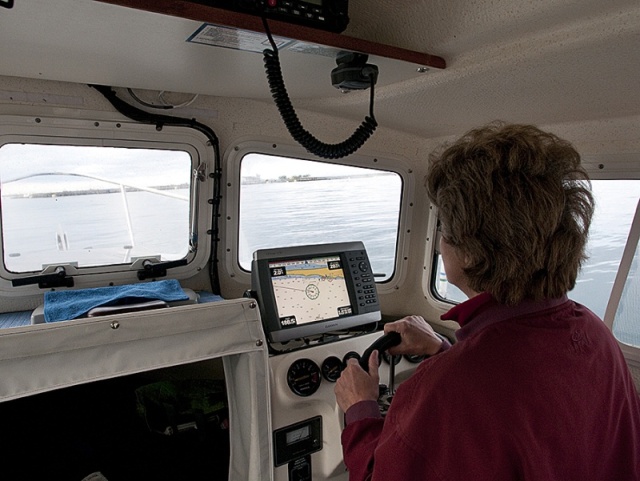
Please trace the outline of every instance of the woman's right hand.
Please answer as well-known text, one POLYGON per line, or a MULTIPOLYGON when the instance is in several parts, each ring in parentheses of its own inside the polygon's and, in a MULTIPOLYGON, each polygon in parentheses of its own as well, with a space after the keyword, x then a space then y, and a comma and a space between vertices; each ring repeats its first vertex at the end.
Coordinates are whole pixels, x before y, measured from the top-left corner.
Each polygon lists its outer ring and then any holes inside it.
POLYGON ((389 349, 388 352, 392 355, 404 354, 417 355, 432 355, 438 352, 443 344, 443 340, 437 336, 435 332, 429 324, 420 316, 411 315, 384 325, 384 332, 387 333, 393 331, 398 332, 401 336, 402 340, 400 344, 389 349))

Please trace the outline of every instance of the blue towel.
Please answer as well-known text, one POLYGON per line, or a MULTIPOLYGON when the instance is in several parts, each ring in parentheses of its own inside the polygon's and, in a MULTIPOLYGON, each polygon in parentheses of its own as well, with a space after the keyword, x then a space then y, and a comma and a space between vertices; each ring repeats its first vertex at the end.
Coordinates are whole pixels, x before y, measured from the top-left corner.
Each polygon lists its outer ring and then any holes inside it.
POLYGON ((63 291, 53 291, 45 293, 44 311, 45 323, 74 319, 83 316, 95 307, 124 304, 128 302, 138 302, 148 300, 179 301, 188 299, 177 280, 171 279, 146 283, 63 291))

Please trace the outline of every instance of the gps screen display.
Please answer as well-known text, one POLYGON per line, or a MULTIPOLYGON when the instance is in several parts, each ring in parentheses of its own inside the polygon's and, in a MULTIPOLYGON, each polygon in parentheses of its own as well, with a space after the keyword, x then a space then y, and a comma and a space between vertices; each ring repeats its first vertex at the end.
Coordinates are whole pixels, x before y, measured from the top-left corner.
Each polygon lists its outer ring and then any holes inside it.
POLYGON ((281 327, 283 328, 350 315, 354 312, 350 302, 341 260, 339 256, 327 256, 298 260, 276 261, 269 263, 269 269, 281 327))

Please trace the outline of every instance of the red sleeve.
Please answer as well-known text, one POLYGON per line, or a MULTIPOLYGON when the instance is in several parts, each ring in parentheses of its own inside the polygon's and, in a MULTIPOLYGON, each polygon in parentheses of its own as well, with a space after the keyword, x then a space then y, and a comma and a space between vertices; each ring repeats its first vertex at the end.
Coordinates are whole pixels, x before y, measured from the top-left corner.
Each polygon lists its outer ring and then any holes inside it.
POLYGON ((378 443, 384 421, 381 417, 375 418, 368 417, 348 424, 343 431, 341 437, 344 459, 345 464, 349 472, 349 481, 363 481, 371 479, 374 461, 374 452, 378 443))
POLYGON ((437 352, 436 354, 439 354, 446 351, 450 348, 452 347, 449 341, 445 339, 444 338, 442 344, 440 348, 437 352))
MULTIPOLYGON (((382 437, 383 428, 385 420, 381 417, 377 401, 362 401, 349 408, 345 414, 346 426, 341 435, 344 462, 349 472, 349 481, 369 481, 373 479, 374 463, 376 449, 382 445, 382 449, 378 452, 378 462, 375 468, 375 479, 381 479, 387 481, 394 479, 440 479, 424 461, 423 455, 417 456, 412 449, 406 447, 400 438, 395 435, 395 429, 386 430, 386 436, 382 437)), ((437 354, 447 351, 451 346, 450 342, 444 341, 437 354)))
POLYGON ((395 433, 395 429, 383 430, 383 419, 365 418, 347 426, 342 434, 344 461, 349 473, 349 481, 409 481, 418 480, 430 481, 445 479, 435 471, 428 461, 428 452, 422 451, 417 453, 416 446, 407 446, 403 439, 395 433))
POLYGON ((345 414, 345 424, 349 424, 365 418, 382 418, 377 401, 360 401, 349 408, 345 414))

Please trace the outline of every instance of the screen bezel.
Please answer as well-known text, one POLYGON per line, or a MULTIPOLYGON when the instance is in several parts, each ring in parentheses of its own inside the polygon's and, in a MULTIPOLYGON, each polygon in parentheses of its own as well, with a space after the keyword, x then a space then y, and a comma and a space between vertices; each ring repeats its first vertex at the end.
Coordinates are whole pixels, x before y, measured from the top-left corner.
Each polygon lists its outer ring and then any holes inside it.
POLYGON ((366 251, 361 241, 301 246, 259 250, 255 252, 252 264, 252 288, 259 303, 263 326, 270 342, 284 342, 299 338, 304 338, 352 328, 363 325, 377 322, 382 318, 375 290, 375 283, 366 251), (352 315, 337 317, 290 326, 282 326, 280 322, 277 303, 270 274, 270 263, 309 259, 329 256, 336 256, 340 258, 344 274, 344 278, 352 310, 352 315), (353 266, 363 262, 367 267, 374 293, 369 303, 362 302, 361 295, 357 293, 361 272, 353 266))

